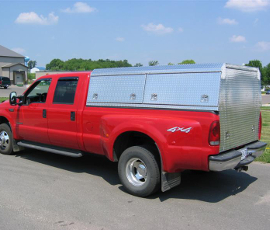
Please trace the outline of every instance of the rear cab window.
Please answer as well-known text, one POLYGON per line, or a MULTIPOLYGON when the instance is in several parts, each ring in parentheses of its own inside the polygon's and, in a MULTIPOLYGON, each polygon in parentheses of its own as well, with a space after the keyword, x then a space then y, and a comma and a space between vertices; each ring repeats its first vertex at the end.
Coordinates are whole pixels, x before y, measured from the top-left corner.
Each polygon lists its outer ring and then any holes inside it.
POLYGON ((63 78, 59 78, 56 86, 53 100, 53 104, 74 104, 75 97, 78 81, 79 78, 77 77, 61 77, 63 78))

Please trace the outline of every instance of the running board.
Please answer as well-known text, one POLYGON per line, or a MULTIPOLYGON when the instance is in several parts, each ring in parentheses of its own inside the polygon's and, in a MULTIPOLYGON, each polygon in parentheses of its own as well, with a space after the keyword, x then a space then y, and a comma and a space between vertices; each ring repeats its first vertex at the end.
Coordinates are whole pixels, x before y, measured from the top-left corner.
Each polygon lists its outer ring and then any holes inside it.
POLYGON ((58 147, 47 145, 31 142, 21 141, 16 144, 19 146, 25 147, 27 148, 31 148, 43 151, 50 152, 61 155, 63 155, 71 157, 80 157, 82 156, 82 152, 78 151, 79 150, 74 150, 58 147))

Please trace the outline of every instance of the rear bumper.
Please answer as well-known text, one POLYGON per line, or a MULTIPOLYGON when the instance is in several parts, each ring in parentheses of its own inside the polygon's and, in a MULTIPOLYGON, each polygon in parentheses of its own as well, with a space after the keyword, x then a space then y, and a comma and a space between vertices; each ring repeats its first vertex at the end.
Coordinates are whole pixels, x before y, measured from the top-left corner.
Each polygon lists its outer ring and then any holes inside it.
POLYGON ((258 157, 263 154, 267 144, 263 142, 259 141, 256 142, 248 145, 240 149, 236 150, 232 150, 221 154, 210 156, 209 157, 209 170, 212 171, 221 171, 229 169, 236 169, 249 164, 254 161, 255 158, 258 157))

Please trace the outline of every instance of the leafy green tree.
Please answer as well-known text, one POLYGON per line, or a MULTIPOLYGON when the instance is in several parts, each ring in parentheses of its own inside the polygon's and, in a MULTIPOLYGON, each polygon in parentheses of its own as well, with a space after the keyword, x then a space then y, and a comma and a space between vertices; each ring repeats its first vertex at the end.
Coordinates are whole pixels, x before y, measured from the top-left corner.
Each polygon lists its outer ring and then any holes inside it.
POLYGON ((96 61, 89 59, 88 60, 84 59, 78 59, 74 58, 66 61, 63 61, 59 59, 53 59, 50 63, 46 65, 46 69, 49 70, 61 70, 74 71, 78 71, 91 70, 99 68, 105 68, 124 67, 129 67, 133 66, 126 60, 123 60, 117 61, 106 59, 107 60, 101 59, 100 59, 96 61))
POLYGON ((157 61, 149 61, 148 65, 149 63, 149 66, 155 66, 159 64, 159 62, 157 61))
POLYGON ((263 74, 262 83, 263 81, 264 85, 270 85, 270 62, 267 66, 263 67, 263 71, 262 69, 263 74))
POLYGON ((31 69, 35 67, 36 67, 37 62, 33 60, 34 61, 30 60, 28 63, 28 68, 31 69))
POLYGON ((245 66, 247 66, 259 68, 261 75, 261 79, 262 85, 265 85, 266 84, 265 80, 266 82, 265 75, 265 68, 264 70, 261 62, 262 61, 256 60, 250 60, 248 64, 245 64, 245 66))
POLYGON ((62 60, 58 59, 53 59, 50 63, 46 65, 46 69, 49 70, 64 70, 64 62, 62 60))
POLYGON ((175 65, 173 63, 169 62, 168 65, 175 65))
POLYGON ((144 66, 140 63, 137 63, 133 66, 135 67, 139 67, 144 66))
POLYGON ((257 60, 250 60, 248 64, 245 64, 245 66, 247 66, 256 67, 260 69, 261 72, 262 68, 262 64, 261 61, 257 60))
POLYGON ((195 64, 195 61, 191 59, 186 59, 188 60, 184 60, 180 63, 178 63, 179 65, 182 64, 195 64))

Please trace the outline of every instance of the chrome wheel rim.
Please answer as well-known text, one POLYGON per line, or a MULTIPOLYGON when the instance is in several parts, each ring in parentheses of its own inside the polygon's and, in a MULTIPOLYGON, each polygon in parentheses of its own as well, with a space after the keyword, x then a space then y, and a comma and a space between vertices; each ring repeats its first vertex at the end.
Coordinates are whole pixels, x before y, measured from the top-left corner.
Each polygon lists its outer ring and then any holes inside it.
POLYGON ((126 169, 126 176, 130 183, 135 186, 142 186, 147 180, 147 168, 145 164, 141 159, 137 158, 132 158, 127 162, 126 169))
POLYGON ((10 139, 8 133, 5 131, 1 131, 0 134, 0 148, 3 150, 7 149, 10 145, 10 139))

